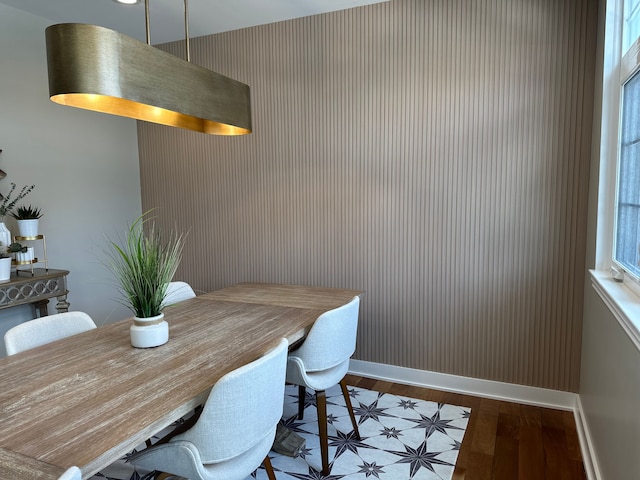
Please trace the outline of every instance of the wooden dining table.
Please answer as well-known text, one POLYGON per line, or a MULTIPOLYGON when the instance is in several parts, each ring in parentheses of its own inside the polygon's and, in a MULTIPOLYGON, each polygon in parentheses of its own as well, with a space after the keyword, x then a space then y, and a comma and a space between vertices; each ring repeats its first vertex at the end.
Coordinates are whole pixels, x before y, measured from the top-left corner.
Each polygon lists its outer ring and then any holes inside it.
POLYGON ((0 360, 0 478, 56 479, 63 471, 74 465, 80 467, 84 478, 88 478, 124 455, 204 402, 211 388, 223 375, 261 356, 284 337, 292 344, 303 339, 315 321, 322 313, 345 304, 363 292, 358 290, 257 283, 243 283, 201 295, 166 308, 164 312, 170 327, 170 342, 156 348, 140 349, 131 347, 129 333, 131 318, 102 326, 96 329, 10 356, 0 360), (11 476, 26 469, 32 472, 30 477, 11 476))

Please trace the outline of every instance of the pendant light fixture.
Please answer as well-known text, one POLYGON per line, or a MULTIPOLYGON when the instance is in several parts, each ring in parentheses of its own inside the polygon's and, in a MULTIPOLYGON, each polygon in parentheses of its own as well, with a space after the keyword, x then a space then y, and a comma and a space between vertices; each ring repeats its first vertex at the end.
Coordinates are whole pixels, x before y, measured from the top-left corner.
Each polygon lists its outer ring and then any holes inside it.
POLYGON ((52 25, 46 29, 46 40, 50 99, 60 104, 218 135, 239 135, 252 133, 249 86, 190 62, 188 23, 188 0, 184 0, 185 22, 186 61, 150 45, 149 22, 149 0, 145 0, 145 12, 147 44, 140 42, 128 36, 100 26, 72 23, 52 25))

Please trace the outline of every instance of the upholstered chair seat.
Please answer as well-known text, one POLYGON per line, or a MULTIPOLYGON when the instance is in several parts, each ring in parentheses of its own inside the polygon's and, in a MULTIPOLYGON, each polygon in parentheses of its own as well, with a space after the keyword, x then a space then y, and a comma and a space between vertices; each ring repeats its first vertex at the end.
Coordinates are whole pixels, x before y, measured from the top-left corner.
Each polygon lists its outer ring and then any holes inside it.
POLYGON ((321 450, 322 472, 325 476, 329 474, 327 419, 325 389, 340 384, 356 437, 360 438, 356 421, 344 378, 348 370, 350 358, 355 351, 360 298, 355 296, 348 304, 326 312, 317 319, 301 346, 288 355, 286 382, 299 386, 299 404, 298 417, 302 420, 304 409, 304 401, 307 388, 315 390, 321 450))
POLYGON ((274 440, 277 425, 282 415, 288 342, 283 338, 276 347, 262 357, 227 374, 214 385, 195 424, 188 430, 171 438, 167 443, 157 444, 129 457, 130 462, 145 468, 165 472, 194 480, 244 480, 263 462, 270 479, 275 479, 268 455, 274 440))

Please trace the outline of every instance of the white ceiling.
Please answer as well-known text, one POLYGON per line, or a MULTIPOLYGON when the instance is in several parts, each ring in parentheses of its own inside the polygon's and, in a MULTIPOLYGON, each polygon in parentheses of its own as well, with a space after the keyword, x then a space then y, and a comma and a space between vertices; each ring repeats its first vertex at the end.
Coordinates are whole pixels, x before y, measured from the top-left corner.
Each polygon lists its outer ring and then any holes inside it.
MULTIPOLYGON (((188 0, 189 18, 189 36, 195 37, 296 18, 383 2, 389 0, 188 0)), ((112 0, 0 0, 0 3, 49 19, 53 23, 86 23, 103 26, 131 36, 141 41, 146 41, 144 0, 139 4, 131 6, 119 4, 112 0)), ((149 0, 150 20, 150 38, 152 44, 159 44, 184 38, 184 0, 149 0)))

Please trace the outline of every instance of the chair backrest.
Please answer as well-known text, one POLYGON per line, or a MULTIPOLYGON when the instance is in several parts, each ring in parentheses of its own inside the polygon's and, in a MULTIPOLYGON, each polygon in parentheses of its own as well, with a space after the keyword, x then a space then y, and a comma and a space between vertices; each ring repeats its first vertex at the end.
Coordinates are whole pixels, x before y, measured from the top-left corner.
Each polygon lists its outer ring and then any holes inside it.
POLYGON ((316 320, 302 345, 295 351, 294 355, 302 360, 306 371, 311 372, 325 370, 341 364, 352 356, 355 351, 360 299, 357 295, 348 303, 342 306, 324 313, 316 320))
POLYGON ((187 283, 182 281, 173 281, 168 284, 166 293, 163 305, 168 306, 197 296, 191 286, 187 283))
POLYGON ((62 474, 58 479, 59 480, 82 480, 82 475, 81 471, 78 467, 74 466, 72 467, 71 467, 62 474))
POLYGON ((4 339, 7 355, 12 355, 33 348, 92 329, 97 328, 90 316, 83 312, 66 312, 42 317, 22 323, 8 330, 4 335, 4 339))
POLYGON ((260 358, 225 375, 212 388, 199 419, 191 429, 175 438, 192 442, 197 448, 204 464, 220 462, 231 459, 251 449, 268 435, 274 432, 283 412, 284 392, 288 346, 287 339, 282 339, 278 345, 260 358))

